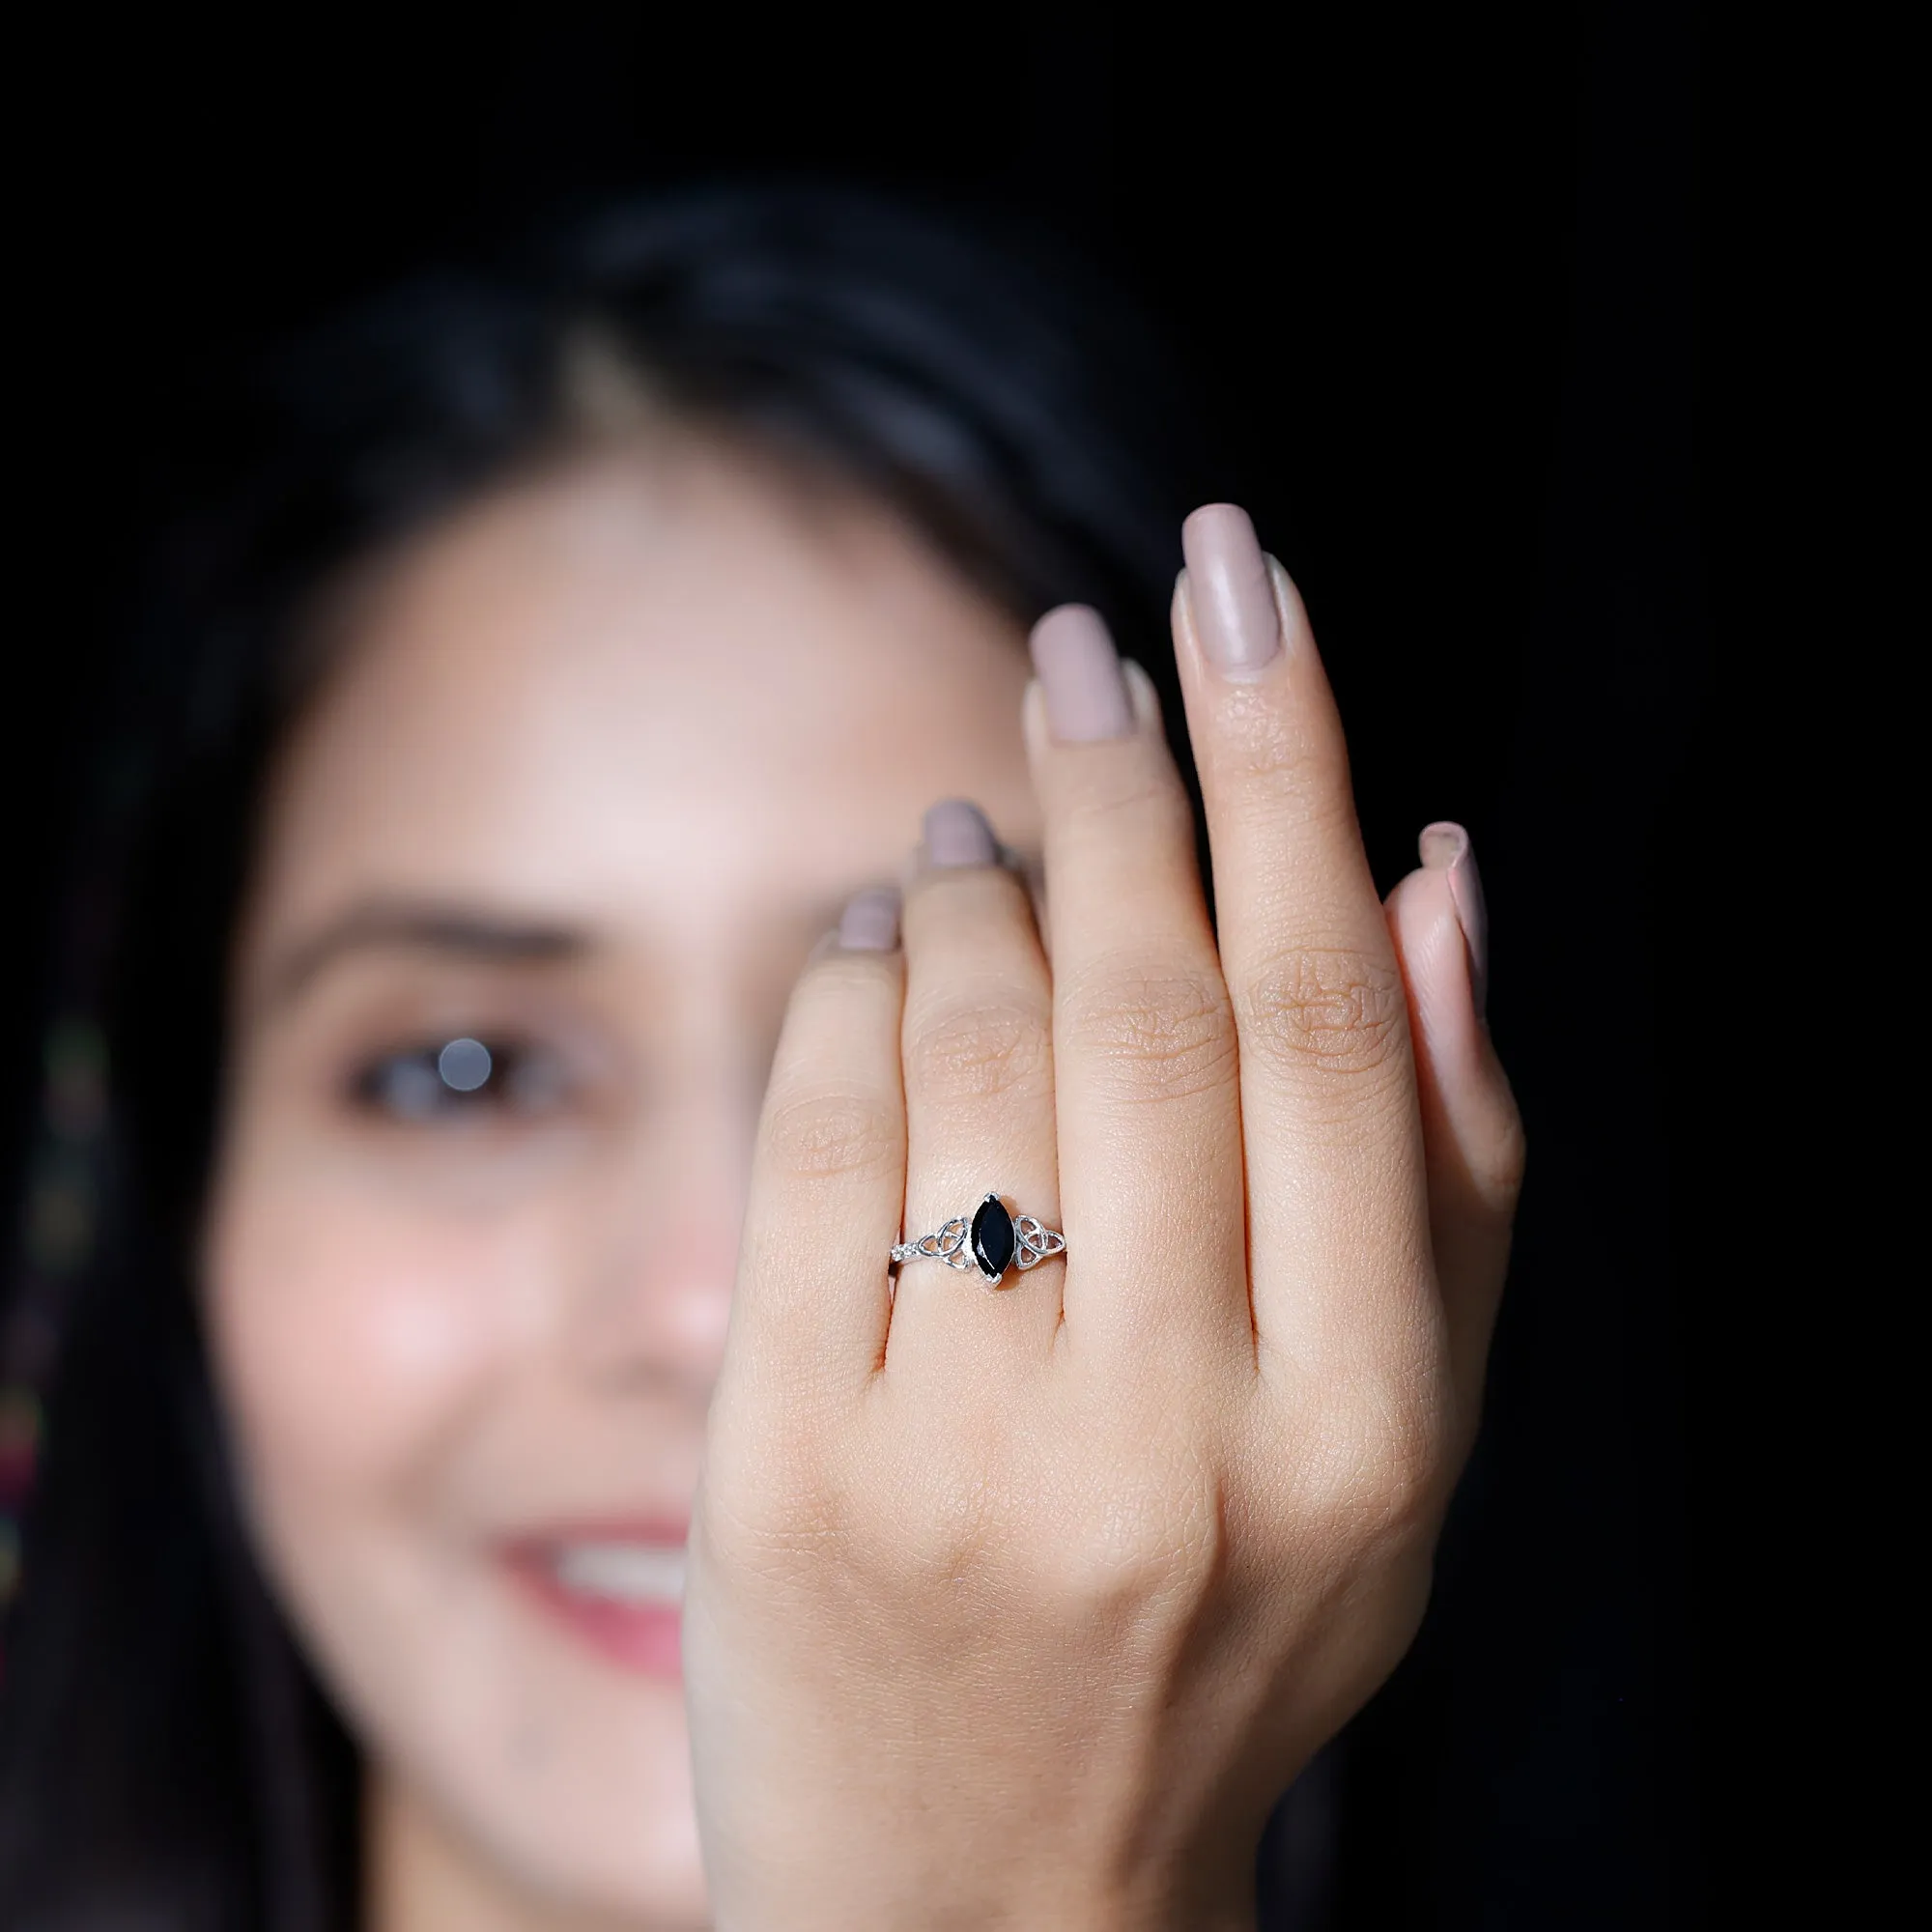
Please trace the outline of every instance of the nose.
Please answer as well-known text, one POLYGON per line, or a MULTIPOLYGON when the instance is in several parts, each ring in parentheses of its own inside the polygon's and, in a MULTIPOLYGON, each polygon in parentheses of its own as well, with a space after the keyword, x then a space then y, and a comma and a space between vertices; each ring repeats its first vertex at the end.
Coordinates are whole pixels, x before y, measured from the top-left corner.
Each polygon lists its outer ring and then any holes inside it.
POLYGON ((582 1373, 607 1390, 652 1390, 701 1404, 708 1399, 722 1364, 749 1165, 748 1126, 724 1083, 711 1082, 668 1096, 603 1178, 592 1212, 602 1228, 583 1230, 585 1266, 570 1316, 572 1351, 582 1373))

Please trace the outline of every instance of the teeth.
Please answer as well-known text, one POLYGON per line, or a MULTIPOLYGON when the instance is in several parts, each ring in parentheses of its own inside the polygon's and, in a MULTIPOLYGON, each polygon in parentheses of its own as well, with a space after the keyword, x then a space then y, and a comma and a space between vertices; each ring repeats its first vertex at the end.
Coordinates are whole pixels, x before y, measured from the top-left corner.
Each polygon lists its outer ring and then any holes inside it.
POLYGON ((584 1543, 562 1546, 552 1559, 553 1574, 564 1588, 584 1595, 632 1604, 682 1602, 686 1562, 684 1549, 636 1544, 609 1543, 584 1543))

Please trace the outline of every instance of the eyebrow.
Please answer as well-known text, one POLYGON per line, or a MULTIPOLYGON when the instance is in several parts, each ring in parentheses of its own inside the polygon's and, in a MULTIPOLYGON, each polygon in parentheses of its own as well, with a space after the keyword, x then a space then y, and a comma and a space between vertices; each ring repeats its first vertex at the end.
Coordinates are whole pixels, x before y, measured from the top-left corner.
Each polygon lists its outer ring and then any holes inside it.
POLYGON ((298 943, 270 966, 261 1001, 266 1007, 286 1003, 311 984, 330 964, 360 952, 387 950, 421 951, 472 962, 495 963, 554 962, 576 958, 592 949, 591 936, 576 927, 434 902, 380 901, 355 905, 298 943))

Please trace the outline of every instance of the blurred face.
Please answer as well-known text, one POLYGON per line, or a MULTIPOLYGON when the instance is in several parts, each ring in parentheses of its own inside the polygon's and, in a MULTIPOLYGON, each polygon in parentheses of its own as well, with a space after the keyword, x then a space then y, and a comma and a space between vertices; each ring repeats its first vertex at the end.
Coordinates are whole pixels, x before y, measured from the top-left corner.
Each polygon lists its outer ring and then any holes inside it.
POLYGON ((791 976, 851 891, 896 878, 928 803, 952 793, 980 800, 1011 845, 1030 850, 1037 823, 1016 722, 1027 668, 1022 634, 881 508, 800 486, 717 446, 603 455, 474 506, 385 568, 275 772, 235 956, 232 1084, 205 1236, 208 1323, 263 1564, 369 1755, 378 1918, 488 1927, 705 1922, 676 1647, 683 1541, 725 1325, 752 1129, 791 976))

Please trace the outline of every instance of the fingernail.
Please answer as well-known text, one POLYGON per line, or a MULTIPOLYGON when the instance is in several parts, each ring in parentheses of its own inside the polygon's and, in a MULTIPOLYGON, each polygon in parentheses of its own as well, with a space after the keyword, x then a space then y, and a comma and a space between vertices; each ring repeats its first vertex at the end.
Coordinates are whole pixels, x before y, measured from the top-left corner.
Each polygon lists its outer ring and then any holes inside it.
POLYGON ((843 949, 857 951, 892 951, 897 943, 899 921, 899 895, 892 888, 867 888, 855 895, 844 907, 838 926, 838 943, 843 949))
POLYGON ((1422 865, 1432 869, 1446 871, 1452 900, 1464 937, 1468 954, 1473 1004, 1479 1019, 1486 1016, 1488 978, 1488 934, 1486 901, 1469 836, 1463 827, 1452 821, 1438 821, 1424 828, 1418 840, 1422 865))
POLYGON ((1035 625, 1031 638, 1032 658, 1042 687, 1049 728, 1055 740, 1065 743, 1093 742, 1124 737, 1133 730, 1134 717, 1118 652, 1103 619, 1090 606, 1066 605, 1050 611, 1035 625))
POLYGON ((994 864, 997 856, 997 843, 990 824, 978 807, 967 801, 954 799, 938 802, 924 813, 923 839, 927 864, 941 867, 983 866, 994 864))
POLYGON ((1187 569, 1187 592, 1195 629, 1205 654, 1222 672, 1241 677, 1260 671, 1279 654, 1282 641, 1273 586, 1266 562, 1247 513, 1234 504, 1212 504, 1195 510, 1182 524, 1182 541, 1187 569))

